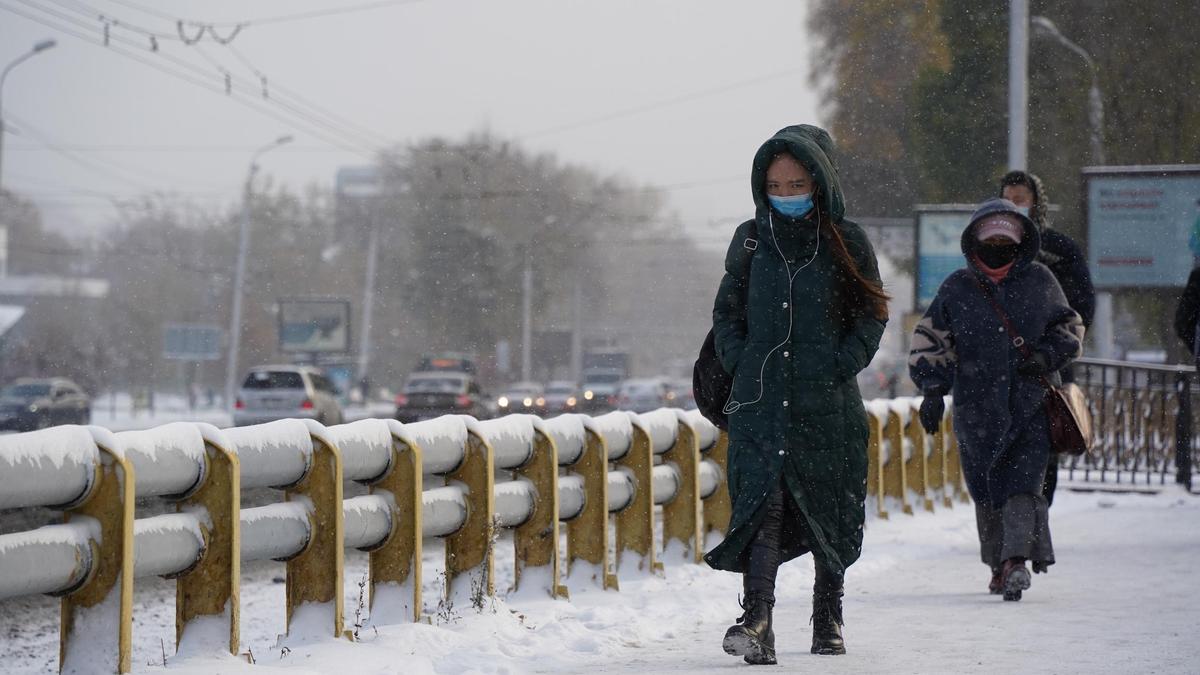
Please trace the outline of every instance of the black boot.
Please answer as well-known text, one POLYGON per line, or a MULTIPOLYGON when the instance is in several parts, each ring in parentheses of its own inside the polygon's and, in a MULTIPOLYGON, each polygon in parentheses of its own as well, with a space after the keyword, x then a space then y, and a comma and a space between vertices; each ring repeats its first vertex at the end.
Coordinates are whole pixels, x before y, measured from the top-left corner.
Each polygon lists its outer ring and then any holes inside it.
POLYGON ((813 599, 813 611, 811 619, 813 630, 811 653, 822 655, 842 655, 846 653, 841 627, 844 623, 842 614, 843 576, 826 572, 818 563, 813 599))
POLYGON ((723 640, 723 649, 727 654, 743 656, 746 662, 753 665, 776 665, 776 660, 774 636, 772 625, 772 614, 774 599, 761 594, 753 594, 740 603, 744 611, 737 623, 728 629, 723 640))

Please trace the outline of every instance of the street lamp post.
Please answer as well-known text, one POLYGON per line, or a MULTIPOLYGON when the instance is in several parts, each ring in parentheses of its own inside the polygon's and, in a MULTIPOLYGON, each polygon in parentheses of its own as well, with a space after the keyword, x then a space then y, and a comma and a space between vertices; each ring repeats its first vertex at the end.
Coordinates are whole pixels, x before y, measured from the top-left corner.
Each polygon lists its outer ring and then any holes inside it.
POLYGON ((232 412, 234 404, 234 395, 236 379, 238 372, 238 358, 240 346, 242 299, 246 261, 248 255, 252 192, 252 181, 258 169, 257 161, 264 153, 293 141, 292 135, 284 135, 256 151, 251 159, 244 187, 243 207, 241 217, 239 233, 239 244, 236 263, 229 332, 229 350, 227 356, 227 371, 225 385, 225 405, 232 412))
POLYGON ((1008 170, 1027 170, 1027 139, 1028 135, 1027 120, 1028 86, 1028 30, 1029 0, 1010 0, 1008 111, 1009 132, 1008 137, 1008 170))
POLYGON ((10 71, 23 62, 40 53, 56 46, 56 41, 53 39, 47 39, 35 43, 32 49, 9 64, 0 74, 0 195, 3 194, 2 172, 3 150, 3 145, 5 130, 2 108, 2 96, 4 83, 10 71))
POLYGON ((1088 99, 1088 112, 1090 131, 1090 139, 1092 162, 1098 166, 1106 163, 1102 136, 1103 116, 1103 104, 1099 84, 1099 72, 1098 67, 1091 55, 1079 45, 1064 36, 1053 21, 1043 16, 1035 16, 1030 19, 1036 34, 1054 39, 1081 57, 1088 66, 1091 76, 1091 83, 1088 99))

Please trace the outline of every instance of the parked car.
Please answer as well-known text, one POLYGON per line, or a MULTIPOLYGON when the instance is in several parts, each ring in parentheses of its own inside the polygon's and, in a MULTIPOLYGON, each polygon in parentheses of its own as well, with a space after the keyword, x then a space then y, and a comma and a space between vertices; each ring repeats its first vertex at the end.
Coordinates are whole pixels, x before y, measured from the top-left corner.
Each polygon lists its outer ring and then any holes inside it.
POLYGON ((566 381, 555 381, 547 384, 544 394, 546 413, 563 413, 574 412, 578 409, 579 399, 579 393, 578 388, 574 382, 566 381))
POLYGON ((250 369, 238 393, 233 412, 233 426, 243 426, 290 418, 310 418, 327 425, 340 424, 343 419, 343 413, 334 387, 319 369, 311 366, 265 365, 250 369))
POLYGON ((498 414, 524 413, 540 415, 545 413, 546 405, 546 399, 542 385, 534 382, 519 382, 508 386, 501 395, 497 397, 498 414))
POLYGON ((402 390, 395 398, 396 407, 395 418, 402 422, 413 422, 449 414, 467 414, 481 419, 489 416, 484 396, 479 386, 472 376, 466 373, 447 371, 430 371, 411 373, 402 390))
POLYGON ((75 382, 61 378, 36 379, 22 377, 0 391, 0 430, 29 431, 62 424, 89 424, 91 416, 91 399, 75 382))
POLYGON ((651 411, 668 405, 668 388, 665 380, 656 378, 626 380, 622 383, 618 396, 618 407, 623 410, 628 410, 638 413, 651 411))
POLYGON ((618 402, 618 395, 621 383, 624 378, 624 371, 616 368, 593 368, 584 371, 583 376, 581 410, 588 412, 600 412, 615 409, 618 402))

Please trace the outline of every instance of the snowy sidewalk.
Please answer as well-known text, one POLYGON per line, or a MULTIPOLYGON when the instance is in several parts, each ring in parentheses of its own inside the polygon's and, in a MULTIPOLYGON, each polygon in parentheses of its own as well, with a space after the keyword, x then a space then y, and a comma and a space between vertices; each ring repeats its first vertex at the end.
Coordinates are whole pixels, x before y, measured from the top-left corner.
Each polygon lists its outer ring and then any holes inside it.
MULTIPOLYGON (((284 585, 271 582, 283 565, 255 566, 243 571, 242 649, 254 651, 256 667, 233 658, 171 656, 174 631, 173 584, 155 579, 139 580, 135 610, 134 671, 175 674, 280 672, 297 673, 671 673, 748 672, 927 673, 1195 673, 1200 656, 1195 630, 1200 613, 1200 582, 1193 570, 1200 561, 1200 499, 1169 488, 1158 496, 1060 493, 1050 520, 1059 560, 1048 575, 1037 575, 1021 603, 1007 603, 987 593, 988 570, 978 560, 971 506, 868 523, 864 557, 849 571, 845 604, 847 656, 818 657, 808 654, 812 567, 807 556, 783 567, 775 625, 780 668, 752 668, 720 651, 722 633, 738 614, 739 578, 701 566, 666 563, 667 578, 621 579, 621 592, 573 592, 571 602, 534 598, 498 600, 481 612, 457 607, 434 618, 435 623, 363 628, 359 645, 332 639, 314 644, 275 645, 275 636, 282 631, 284 585)), ((57 603, 47 597, 0 604, 0 670, 7 672, 54 672, 57 653, 57 603)), ((346 622, 352 625, 366 559, 358 553, 347 559, 346 622)), ((430 545, 424 573, 427 611, 436 612, 438 551, 430 545)), ((499 550, 497 589, 508 587, 511 573, 511 541, 502 541, 499 550)))

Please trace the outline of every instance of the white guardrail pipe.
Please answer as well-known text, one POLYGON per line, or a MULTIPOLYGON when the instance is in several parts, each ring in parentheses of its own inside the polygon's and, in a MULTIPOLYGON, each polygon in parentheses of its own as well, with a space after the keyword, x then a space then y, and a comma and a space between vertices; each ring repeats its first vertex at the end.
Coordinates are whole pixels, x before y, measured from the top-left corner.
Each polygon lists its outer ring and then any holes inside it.
POLYGON ((80 518, 70 523, 45 526, 36 530, 0 535, 0 600, 27 595, 66 592, 78 586, 87 578, 92 564, 92 552, 90 541, 97 536, 95 521, 89 518, 80 518))
POLYGON ((39 431, 0 436, 0 508, 19 508, 41 506, 61 506, 81 502, 87 495, 92 485, 99 451, 91 428, 82 426, 63 426, 39 431))

